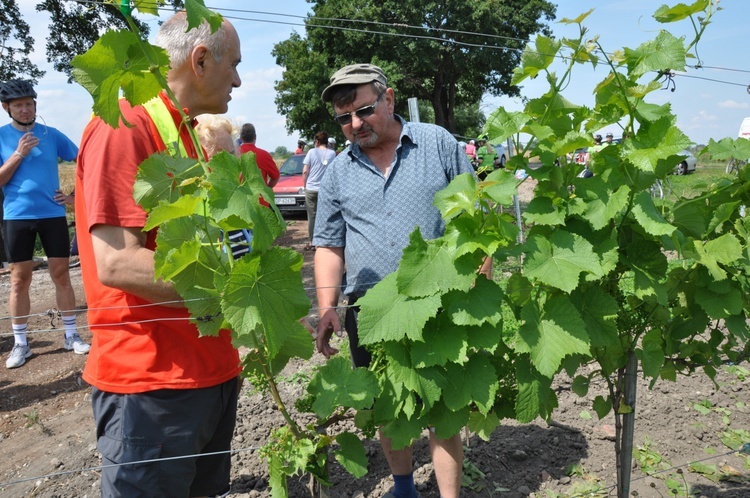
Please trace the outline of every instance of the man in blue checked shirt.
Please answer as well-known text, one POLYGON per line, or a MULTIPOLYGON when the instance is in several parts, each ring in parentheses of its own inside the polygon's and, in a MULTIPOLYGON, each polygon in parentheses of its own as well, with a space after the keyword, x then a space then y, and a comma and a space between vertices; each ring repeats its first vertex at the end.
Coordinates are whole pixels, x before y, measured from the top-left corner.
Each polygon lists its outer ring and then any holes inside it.
MULTIPOLYGON (((330 164, 320 187, 313 244, 318 248, 315 255, 315 273, 318 301, 321 311, 316 337, 316 348, 327 358, 339 351, 330 345, 331 333, 341 334, 342 327, 336 310, 346 267, 346 284, 344 290, 350 304, 345 320, 354 366, 368 366, 370 354, 358 345, 356 300, 383 278, 397 269, 404 248, 408 245, 410 234, 418 225, 425 240, 443 235, 444 224, 439 212, 433 205, 434 196, 460 174, 474 172, 465 153, 448 131, 433 124, 410 123, 394 113, 395 95, 382 69, 370 64, 353 64, 334 73, 322 95, 323 101, 332 105, 336 121, 351 144, 330 164)), ((430 432, 430 446, 438 484, 442 498, 458 498, 460 491, 463 455, 461 439, 458 435, 444 441, 430 432)), ((381 435, 381 443, 394 478, 394 488, 384 496, 390 498, 413 498, 417 496, 413 478, 411 447, 393 450, 390 439, 381 435)))

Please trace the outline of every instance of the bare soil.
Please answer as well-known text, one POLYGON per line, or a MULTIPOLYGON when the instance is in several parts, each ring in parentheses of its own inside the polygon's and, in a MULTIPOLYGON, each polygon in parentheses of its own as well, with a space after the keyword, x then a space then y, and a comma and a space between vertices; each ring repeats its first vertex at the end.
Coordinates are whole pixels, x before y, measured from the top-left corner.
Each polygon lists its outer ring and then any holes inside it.
MULTIPOLYGON (((54 290, 44 266, 34 273, 32 293, 32 312, 39 315, 30 318, 31 342, 34 354, 22 368, 7 370, 0 366, 0 497, 90 497, 99 495, 98 455, 89 398, 89 387, 80 379, 86 357, 62 350, 62 323, 43 314, 54 307, 54 290)), ((664 480, 668 475, 691 485, 691 496, 714 498, 750 498, 750 477, 747 460, 733 452, 720 440, 725 430, 750 429, 750 377, 726 368, 721 371, 714 386, 703 374, 678 379, 677 383, 661 382, 650 392, 644 382, 639 385, 635 446, 649 445, 654 458, 663 458, 673 469, 656 477, 647 477, 634 464, 632 490, 642 497, 671 497, 664 480), (689 468, 688 463, 699 461, 722 470, 732 477, 716 483, 689 468), (714 409, 703 415, 693 405, 707 400, 714 409)), ((615 485, 614 416, 599 421, 591 408, 592 400, 604 389, 594 389, 583 399, 573 394, 568 377, 561 377, 556 381, 560 404, 550 425, 543 421, 522 425, 506 421, 487 443, 472 434, 467 436, 464 497, 547 497, 568 496, 576 486, 586 485, 615 485)), ((253 392, 245 384, 233 446, 232 497, 269 497, 267 465, 259 459, 257 448, 265 443, 270 431, 284 423, 270 399, 253 392)), ((368 475, 356 481, 332 459, 330 497, 380 498, 391 486, 389 473, 377 441, 365 441, 370 461, 368 475)), ((305 254, 304 281, 313 302, 311 321, 317 323, 311 266, 314 253, 301 251, 307 242, 305 218, 289 219, 289 230, 280 242, 305 254)), ((422 498, 439 498, 439 494, 424 437, 414 445, 415 477, 422 498)), ((291 402, 303 393, 302 379, 310 372, 310 363, 296 362, 286 369, 281 381, 282 396, 291 402)), ((12 346, 8 316, 0 321, 0 354, 4 360, 12 346)), ((77 322, 84 327, 87 320, 79 269, 72 269, 72 275, 81 312, 77 322)), ((309 496, 307 476, 301 476, 289 482, 291 497, 309 496)), ((0 275, 0 296, 7 314, 8 274, 0 275)), ((82 329, 81 336, 90 340, 89 330, 82 329)), ((320 363, 323 359, 317 354, 311 363, 320 363)), ((605 491, 585 496, 608 496, 605 491)))

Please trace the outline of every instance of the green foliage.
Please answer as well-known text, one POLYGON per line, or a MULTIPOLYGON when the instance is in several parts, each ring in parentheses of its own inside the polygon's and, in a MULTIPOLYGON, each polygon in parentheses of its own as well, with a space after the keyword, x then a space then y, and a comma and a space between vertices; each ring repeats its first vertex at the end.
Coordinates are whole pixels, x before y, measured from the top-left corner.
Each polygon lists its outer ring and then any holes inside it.
POLYGON ((30 56, 34 46, 34 39, 30 35, 30 28, 27 22, 22 17, 16 0, 5 0, 0 7, 0 81, 5 81, 16 78, 28 79, 35 83, 46 73, 30 61, 30 56))
POLYGON ((397 94, 396 112, 407 117, 407 97, 415 97, 432 105, 435 123, 453 132, 465 134, 479 124, 471 123, 477 116, 471 111, 467 117, 457 109, 477 105, 485 93, 496 95, 518 95, 519 89, 510 82, 510 73, 519 61, 518 51, 534 32, 549 32, 545 22, 554 18, 555 6, 546 0, 505 0, 489 2, 474 0, 451 2, 404 0, 366 0, 354 3, 344 0, 312 1, 313 15, 305 19, 306 37, 296 34, 275 46, 273 51, 277 64, 284 68, 283 76, 276 86, 278 112, 287 117, 287 131, 297 130, 310 137, 320 128, 330 132, 338 131, 329 111, 321 104, 320 93, 335 70, 352 63, 372 62, 383 68, 397 94), (502 36, 502 49, 492 36, 502 36), (330 29, 332 25, 346 29, 330 29), (459 35, 450 30, 465 32, 459 35))
MULTIPOLYGON (((360 298, 360 342, 374 352, 371 368, 351 370, 346 360, 337 357, 315 373, 302 406, 331 421, 354 408, 356 425, 370 435, 379 426, 398 449, 409 444, 429 425, 441 439, 451 437, 467 425, 486 439, 505 417, 525 422, 550 417, 558 402, 551 380, 563 370, 572 375, 582 363, 597 363, 597 372, 574 381, 575 392, 583 393, 594 376, 604 378, 610 394, 596 397, 592 408, 600 418, 614 409, 616 418, 634 410, 623 401, 623 381, 626 362, 635 354, 652 383, 702 369, 710 377, 725 360, 735 362, 747 357, 749 290, 750 220, 739 215, 739 206, 750 204, 750 170, 742 170, 737 178, 724 177, 696 195, 655 202, 647 191, 656 179, 663 179, 681 159, 676 154, 688 144, 668 106, 647 102, 662 72, 681 67, 713 15, 711 4, 702 2, 658 11, 660 21, 690 18, 696 29, 695 41, 686 44, 665 31, 639 47, 606 52, 582 25, 588 14, 564 22, 579 29, 579 37, 554 40, 541 35, 524 52, 511 84, 542 75, 551 86, 543 96, 529 100, 523 112, 495 111, 484 127, 495 138, 531 134, 526 150, 481 182, 469 174, 457 177, 434 201, 446 224, 443 237, 427 241, 415 229, 398 269, 360 298), (593 178, 580 178, 565 154, 589 143, 590 131, 618 123, 630 137, 624 144, 606 147, 592 158, 593 178), (608 65, 610 73, 595 86, 596 106, 587 109, 567 100, 562 93, 576 64, 608 65), (510 204, 519 182, 511 169, 524 168, 538 184, 524 217, 530 228, 520 243, 514 218, 498 206, 510 204), (520 271, 501 285, 478 274, 484 260, 491 256, 497 265, 516 264, 522 256, 520 271), (555 53, 570 63, 561 77, 548 70, 555 53), (541 158, 541 168, 530 170, 525 153, 541 158)), ((275 432, 262 454, 268 459, 273 496, 286 496, 286 478, 302 472, 312 473, 323 485, 329 481, 324 464, 332 438, 296 424, 277 395, 276 376, 291 358, 312 355, 311 340, 298 321, 309 309, 300 279, 301 256, 272 243, 284 228, 278 210, 260 207, 258 197, 272 198, 250 156, 218 155, 207 164, 160 156, 149 158, 140 169, 135 195, 149 213, 148 227, 159 226, 155 271, 181 293, 204 336, 230 327, 236 344, 249 347, 243 373, 272 394, 289 425, 275 432), (252 251, 237 262, 228 257, 221 233, 246 226, 255 230, 252 251)), ((286 68, 277 105, 300 110, 289 122, 294 129, 331 121, 316 99, 332 67, 368 59, 383 66, 401 92, 416 91, 411 79, 430 57, 403 57, 403 44, 410 53, 446 48, 437 42, 397 42, 384 37, 312 28, 306 41, 297 36, 277 47, 276 56, 286 68), (398 59, 372 54, 364 59, 358 47, 375 47, 398 59)), ((94 96, 96 110, 117 125, 116 87, 135 103, 155 94, 163 82, 163 61, 154 48, 126 32, 113 32, 74 64, 94 96)), ((409 2, 351 3, 336 1, 315 4, 315 16, 379 18, 383 13, 401 13, 410 24, 431 25, 424 12, 447 14, 441 27, 462 9, 477 22, 489 14, 486 2, 456 2, 419 8, 409 2)), ((336 458, 356 476, 367 468, 360 441, 351 433, 337 437, 336 458)), ((666 465, 646 442, 637 455, 645 468, 658 469, 666 465)), ((708 154, 744 153, 744 143, 724 141, 708 145, 708 154)), ((450 67, 465 67, 475 86, 480 74, 454 57, 450 67)), ((677 493, 684 483, 670 474, 666 485, 677 493)), ((201 4, 187 3, 197 19, 207 14, 201 4)), ((532 2, 540 16, 550 5, 532 2)), ((535 18, 524 34, 540 30, 535 18)), ((462 87, 461 94, 472 96, 473 89, 462 87)))

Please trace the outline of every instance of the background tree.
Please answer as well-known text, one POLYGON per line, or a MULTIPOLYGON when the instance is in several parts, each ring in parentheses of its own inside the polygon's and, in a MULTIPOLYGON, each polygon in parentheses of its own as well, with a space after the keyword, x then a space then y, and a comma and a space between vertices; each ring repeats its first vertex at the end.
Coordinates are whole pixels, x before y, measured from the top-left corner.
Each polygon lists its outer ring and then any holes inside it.
MULTIPOLYGON (((36 5, 36 11, 50 13, 49 33, 46 45, 46 57, 56 70, 66 74, 72 82, 70 61, 76 56, 87 51, 107 28, 126 29, 128 26, 119 10, 119 2, 107 3, 79 3, 60 0, 44 0, 36 5)), ((22 18, 16 0, 4 0, 0 5, 0 80, 23 78, 31 80, 35 83, 46 73, 30 61, 29 57, 34 47, 34 39, 30 35, 29 25, 22 18)), ((183 8, 184 0, 159 0, 158 4, 171 6, 177 9, 183 8)), ((149 30, 147 24, 133 20, 143 33, 148 34, 149 30)))
POLYGON ((36 83, 45 73, 29 60, 29 54, 33 51, 34 39, 30 35, 29 25, 22 18, 16 0, 4 0, 0 7, 0 80, 4 81, 15 78, 28 79, 36 83))
POLYGON ((291 152, 284 146, 277 146, 273 153, 272 154, 274 158, 285 158, 291 155, 291 152))
MULTIPOLYGON (((60 0, 45 0, 36 5, 36 10, 40 12, 47 11, 51 17, 46 47, 47 59, 56 70, 66 74, 72 83, 72 70, 70 62, 74 56, 85 53, 98 39, 100 34, 109 29, 127 29, 128 25, 119 9, 119 1, 115 4, 83 3, 77 3, 60 0)), ((156 3, 172 6, 176 9, 183 8, 183 0, 161 0, 156 3)), ((149 31, 148 26, 144 23, 134 19, 134 21, 143 34, 148 35, 149 31)))
POLYGON ((520 50, 533 33, 550 33, 544 21, 554 19, 556 6, 545 0, 478 0, 454 1, 392 0, 365 0, 355 3, 344 0, 314 1, 313 14, 306 19, 307 38, 295 34, 275 46, 273 52, 278 64, 286 69, 276 86, 278 111, 287 117, 287 129, 307 132, 320 128, 332 131, 336 125, 331 120, 331 111, 320 104, 320 94, 332 72, 343 65, 358 62, 371 62, 381 66, 389 77, 389 84, 404 98, 397 99, 396 113, 406 115, 406 97, 415 97, 432 103, 436 124, 456 132, 455 110, 459 104, 477 104, 485 93, 515 95, 520 91, 510 81, 512 70, 520 60, 520 50))

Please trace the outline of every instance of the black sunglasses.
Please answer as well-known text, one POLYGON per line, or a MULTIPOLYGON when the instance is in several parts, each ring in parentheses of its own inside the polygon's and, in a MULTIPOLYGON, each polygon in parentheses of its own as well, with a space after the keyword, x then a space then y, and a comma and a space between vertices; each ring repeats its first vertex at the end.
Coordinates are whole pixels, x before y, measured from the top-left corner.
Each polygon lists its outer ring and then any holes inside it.
POLYGON ((352 121, 352 114, 356 115, 360 119, 364 119, 374 114, 378 104, 382 97, 385 92, 381 92, 378 96, 375 102, 371 105, 365 106, 358 109, 352 112, 348 113, 341 114, 334 116, 334 120, 340 125, 349 125, 352 121))

